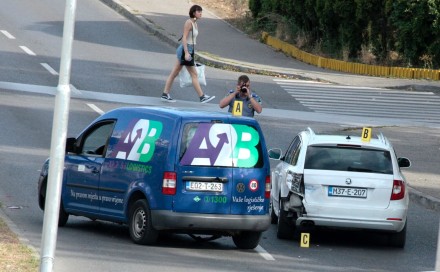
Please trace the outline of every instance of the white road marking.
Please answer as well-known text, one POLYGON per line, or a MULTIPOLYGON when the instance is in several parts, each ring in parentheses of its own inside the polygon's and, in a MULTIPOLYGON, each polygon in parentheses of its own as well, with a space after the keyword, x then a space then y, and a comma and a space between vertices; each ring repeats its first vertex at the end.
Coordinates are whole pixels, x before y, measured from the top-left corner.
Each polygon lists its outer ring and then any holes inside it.
POLYGON ((49 64, 45 63, 40 63, 41 65, 53 75, 58 75, 58 71, 57 73, 49 64))
MULTIPOLYGON (((435 124, 421 120, 408 120, 408 118, 366 117, 365 116, 343 115, 331 113, 307 112, 266 108, 260 116, 279 118, 280 116, 287 119, 319 122, 326 121, 333 124, 355 126, 420 126, 434 128, 440 128, 440 124, 435 124)), ((82 90, 74 90, 71 97, 89 100, 112 102, 119 104, 127 104, 149 106, 158 106, 163 107, 163 103, 159 97, 153 97, 130 95, 92 91, 82 90)), ((57 87, 51 86, 35 85, 0 81, 0 89, 43 94, 56 95, 57 91, 57 87)), ((219 112, 218 104, 208 103, 202 105, 198 102, 182 101, 177 101, 178 107, 197 108, 203 107, 203 109, 210 111, 219 112)))
POLYGON ((6 37, 10 39, 14 39, 16 38, 7 31, 5 30, 0 30, 0 32, 6 36, 6 37))
POLYGON ((261 255, 259 256, 262 256, 265 260, 274 261, 275 261, 275 258, 270 254, 263 248, 259 245, 254 249, 261 255))
POLYGON ((81 91, 77 89, 74 85, 71 84, 69 85, 72 92, 73 93, 80 95, 82 95, 81 91))
POLYGON ((25 46, 19 46, 21 49, 29 55, 36 56, 36 54, 31 50, 25 46))
POLYGON ((101 115, 103 115, 105 112, 101 110, 101 109, 96 106, 97 105, 87 103, 87 107, 88 106, 96 112, 101 115))

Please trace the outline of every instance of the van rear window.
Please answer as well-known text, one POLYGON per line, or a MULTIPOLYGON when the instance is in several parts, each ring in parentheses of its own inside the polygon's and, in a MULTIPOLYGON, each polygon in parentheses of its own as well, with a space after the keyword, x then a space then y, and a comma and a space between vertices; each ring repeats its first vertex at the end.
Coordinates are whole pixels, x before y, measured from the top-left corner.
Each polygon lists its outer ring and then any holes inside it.
POLYGON ((188 123, 184 126, 181 139, 180 150, 180 165, 206 166, 260 168, 264 165, 259 133, 254 127, 246 125, 238 124, 210 123, 188 123))
POLYGON ((393 173, 390 151, 381 150, 356 148, 340 147, 316 146, 309 146, 307 150, 305 166, 305 169, 314 169, 327 170, 344 171, 367 172, 389 174, 393 173))

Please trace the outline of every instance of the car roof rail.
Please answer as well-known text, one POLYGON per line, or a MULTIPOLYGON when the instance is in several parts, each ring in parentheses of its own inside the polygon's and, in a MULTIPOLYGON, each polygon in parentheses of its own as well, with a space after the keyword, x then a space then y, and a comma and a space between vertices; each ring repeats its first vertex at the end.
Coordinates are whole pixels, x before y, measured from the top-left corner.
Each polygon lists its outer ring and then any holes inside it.
POLYGON ((389 145, 388 139, 384 136, 382 132, 381 132, 378 134, 377 135, 378 140, 382 142, 383 144, 388 145, 389 145))
POLYGON ((314 137, 316 135, 314 131, 311 129, 313 128, 307 127, 308 132, 309 132, 311 137, 314 137))

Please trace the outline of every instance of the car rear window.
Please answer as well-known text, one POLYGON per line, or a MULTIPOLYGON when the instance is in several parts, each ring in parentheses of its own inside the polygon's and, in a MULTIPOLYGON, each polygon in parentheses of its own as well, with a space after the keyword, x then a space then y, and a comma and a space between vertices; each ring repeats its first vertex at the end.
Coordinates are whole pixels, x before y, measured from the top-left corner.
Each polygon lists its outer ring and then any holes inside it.
POLYGON ((389 174, 393 173, 390 151, 371 149, 343 147, 313 146, 309 146, 306 154, 305 169, 318 169, 323 170, 344 171, 367 172, 389 174))
POLYGON ((181 139, 180 150, 180 165, 187 165, 209 166, 224 167, 233 167, 260 168, 264 166, 263 154, 260 140, 260 136, 257 129, 249 125, 216 123, 188 123, 184 126, 181 139))

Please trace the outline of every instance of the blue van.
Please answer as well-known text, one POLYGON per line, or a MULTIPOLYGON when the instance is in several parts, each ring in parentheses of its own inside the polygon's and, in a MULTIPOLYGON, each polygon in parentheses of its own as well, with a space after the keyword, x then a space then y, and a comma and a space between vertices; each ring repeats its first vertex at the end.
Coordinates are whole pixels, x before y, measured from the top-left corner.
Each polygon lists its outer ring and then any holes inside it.
MULTIPOLYGON (((67 139, 60 209, 59 226, 65 226, 69 215, 84 216, 89 218, 127 224, 131 238, 135 243, 150 245, 157 241, 159 233, 166 232, 220 236, 231 236, 236 246, 243 249, 252 249, 258 245, 262 232, 270 227, 270 219, 268 211, 270 192, 270 166, 264 138, 258 122, 252 118, 232 116, 226 113, 147 107, 131 107, 115 109, 99 117, 77 137, 67 139)), ((39 207, 44 210, 49 162, 45 161, 38 181, 39 207)))

